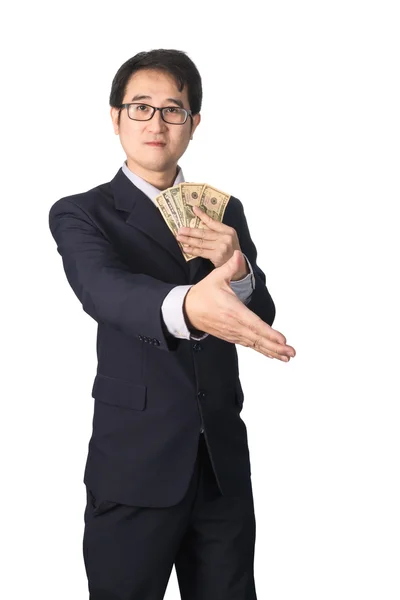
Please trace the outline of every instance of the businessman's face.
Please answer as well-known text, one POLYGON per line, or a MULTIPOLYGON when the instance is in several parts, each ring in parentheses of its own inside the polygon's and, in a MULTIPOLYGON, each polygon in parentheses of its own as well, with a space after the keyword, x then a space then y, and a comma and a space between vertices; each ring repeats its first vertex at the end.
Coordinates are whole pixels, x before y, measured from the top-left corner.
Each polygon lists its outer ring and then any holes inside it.
MULTIPOLYGON (((145 121, 138 121, 130 119, 126 109, 121 110, 120 121, 118 125, 118 109, 111 108, 111 115, 115 133, 119 135, 121 143, 126 154, 128 167, 134 172, 160 189, 164 189, 172 184, 176 174, 176 169, 179 158, 183 155, 196 128, 200 121, 200 114, 193 116, 193 127, 189 116, 184 124, 180 125, 167 123, 162 120, 160 111, 156 111, 152 119, 145 121), (149 142, 164 142, 162 146, 149 145, 149 142)), ((134 73, 127 84, 123 103, 137 102, 151 105, 155 107, 180 106, 186 109, 190 110, 186 85, 180 93, 173 78, 169 73, 146 69, 134 73)))

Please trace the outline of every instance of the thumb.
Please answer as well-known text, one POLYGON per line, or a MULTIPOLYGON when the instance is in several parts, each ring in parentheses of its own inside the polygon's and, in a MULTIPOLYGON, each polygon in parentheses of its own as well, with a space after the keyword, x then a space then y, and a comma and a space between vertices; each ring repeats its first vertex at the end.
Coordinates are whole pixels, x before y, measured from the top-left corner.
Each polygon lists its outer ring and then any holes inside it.
POLYGON ((235 250, 233 254, 229 260, 221 266, 214 270, 218 272, 218 273, 225 281, 230 282, 232 278, 239 269, 241 264, 242 256, 240 250, 235 250))

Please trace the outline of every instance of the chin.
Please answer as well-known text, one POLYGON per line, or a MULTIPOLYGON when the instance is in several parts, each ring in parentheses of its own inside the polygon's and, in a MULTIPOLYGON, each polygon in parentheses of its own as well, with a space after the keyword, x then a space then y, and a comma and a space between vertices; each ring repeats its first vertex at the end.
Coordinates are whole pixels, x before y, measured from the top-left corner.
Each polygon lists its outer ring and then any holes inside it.
POLYGON ((162 172, 166 171, 169 167, 169 165, 164 162, 148 162, 150 163, 146 163, 142 164, 142 167, 147 170, 150 171, 158 172, 162 172))
POLYGON ((139 168, 149 171, 160 172, 164 172, 171 168, 171 165, 176 165, 177 159, 170 157, 160 156, 148 155, 152 152, 150 148, 150 153, 144 152, 140 149, 134 156, 130 156, 129 159, 133 164, 137 164, 139 168))
POLYGON ((153 171, 157 171, 161 172, 166 171, 172 167, 170 166, 175 164, 175 161, 171 160, 166 161, 165 158, 164 159, 156 160, 143 161, 141 164, 143 168, 153 171))

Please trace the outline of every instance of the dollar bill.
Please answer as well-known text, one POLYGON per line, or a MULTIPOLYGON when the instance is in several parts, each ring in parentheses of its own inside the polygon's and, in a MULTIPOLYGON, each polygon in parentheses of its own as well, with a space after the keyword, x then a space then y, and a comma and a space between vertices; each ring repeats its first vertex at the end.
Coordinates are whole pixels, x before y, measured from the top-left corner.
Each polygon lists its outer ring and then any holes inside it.
POLYGON ((203 189, 205 184, 189 183, 186 182, 179 184, 180 189, 180 193, 185 213, 187 227, 195 227, 197 217, 193 211, 193 206, 199 206, 203 189))
POLYGON ((180 227, 184 227, 186 222, 185 219, 184 212, 180 203, 175 201, 170 192, 170 187, 168 190, 161 192, 163 197, 169 213, 173 218, 176 225, 176 231, 180 227))
MULTIPOLYGON (((222 222, 224 213, 230 197, 231 196, 209 185, 205 184, 202 191, 199 207, 203 209, 212 219, 222 222)), ((201 229, 207 227, 206 224, 201 221, 200 217, 197 217, 194 226, 201 229)))
POLYGON ((176 235, 178 230, 179 226, 177 222, 175 213, 171 212, 170 207, 165 200, 164 194, 162 193, 155 198, 159 209, 167 225, 173 234, 176 235))
MULTIPOLYGON (((169 192, 170 188, 168 190, 164 190, 161 194, 156 197, 156 201, 163 217, 167 225, 176 239, 178 233, 178 229, 185 226, 184 213, 179 201, 177 203, 169 192)), ((177 242, 181 250, 186 261, 196 258, 194 256, 187 253, 184 249, 182 243, 177 240, 177 242)))
POLYGON ((183 226, 187 226, 186 213, 185 208, 182 201, 181 195, 181 191, 179 185, 178 186, 172 187, 167 190, 175 206, 176 211, 179 215, 180 219, 183 223, 183 226))

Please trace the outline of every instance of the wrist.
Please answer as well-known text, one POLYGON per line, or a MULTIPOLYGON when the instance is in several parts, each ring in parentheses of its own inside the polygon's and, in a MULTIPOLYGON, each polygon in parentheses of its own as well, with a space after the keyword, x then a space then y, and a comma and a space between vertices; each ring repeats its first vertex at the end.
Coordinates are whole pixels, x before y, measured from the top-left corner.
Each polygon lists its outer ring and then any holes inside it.
POLYGON ((184 298, 183 305, 183 314, 186 325, 191 334, 198 336, 202 336, 205 332, 199 328, 199 324, 197 319, 193 310, 193 306, 192 302, 195 285, 193 285, 188 291, 184 298))

